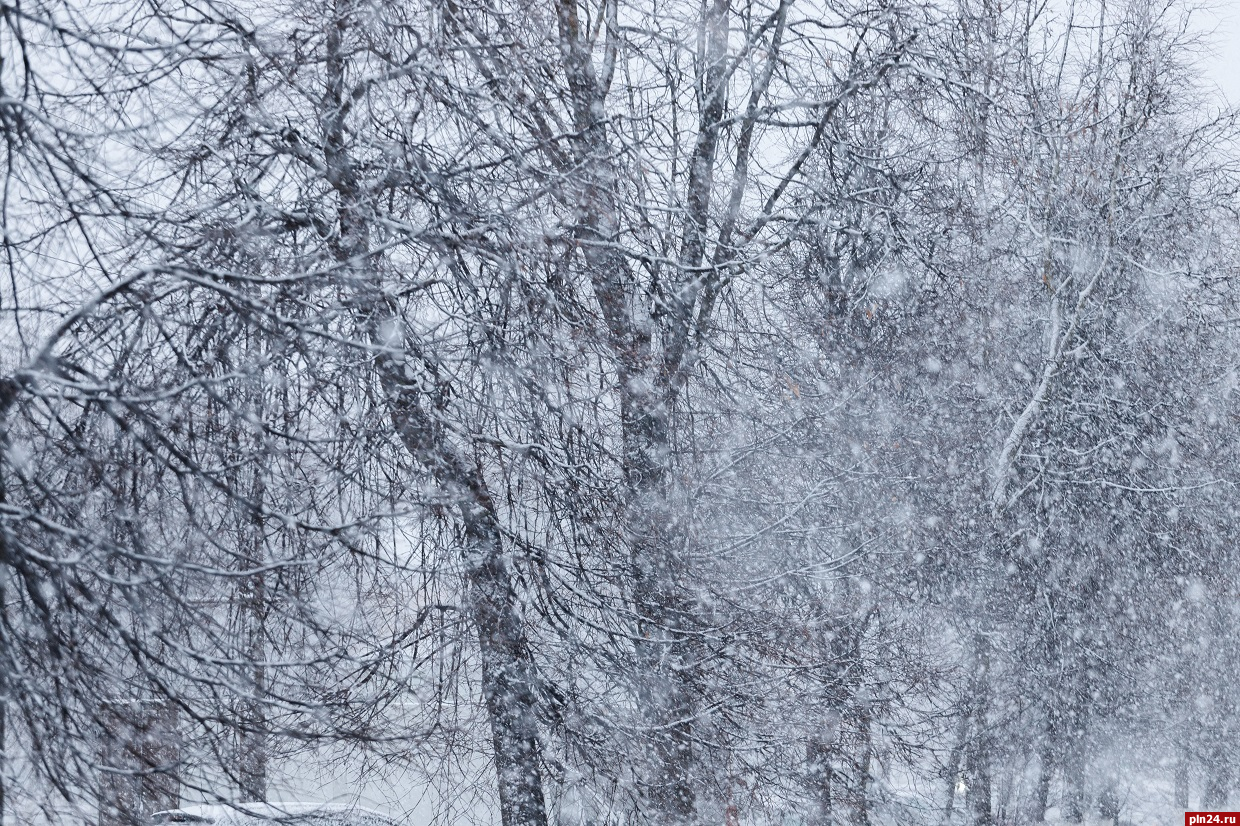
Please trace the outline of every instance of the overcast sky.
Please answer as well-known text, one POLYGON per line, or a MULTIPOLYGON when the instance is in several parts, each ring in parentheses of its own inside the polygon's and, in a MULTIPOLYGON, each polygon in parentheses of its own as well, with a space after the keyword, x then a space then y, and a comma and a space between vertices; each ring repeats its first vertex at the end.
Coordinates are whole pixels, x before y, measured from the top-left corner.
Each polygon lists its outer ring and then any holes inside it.
POLYGON ((1210 4, 1210 11, 1202 16, 1202 22, 1207 28, 1216 27, 1214 53, 1208 63, 1211 78, 1232 104, 1240 105, 1240 0, 1214 0, 1210 4))

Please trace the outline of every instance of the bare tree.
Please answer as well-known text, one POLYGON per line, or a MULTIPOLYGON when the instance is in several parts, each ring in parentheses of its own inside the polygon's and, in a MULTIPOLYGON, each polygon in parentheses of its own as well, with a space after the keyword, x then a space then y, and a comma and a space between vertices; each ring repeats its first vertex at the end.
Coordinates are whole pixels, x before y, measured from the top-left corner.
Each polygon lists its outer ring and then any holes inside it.
MULTIPOLYGON (((450 807, 469 808, 460 791, 480 755, 492 770, 484 791, 505 826, 537 826, 570 816, 684 826, 721 815, 729 824, 811 809, 816 824, 891 816, 952 820, 962 784, 969 823, 1044 817, 1059 777, 1068 814, 1081 818, 1096 784, 1090 766, 1149 722, 1159 702, 1186 716, 1190 693, 1141 701, 1140 679, 1179 668, 1149 646, 1149 629, 1227 637, 1226 621, 1180 610, 1185 626, 1137 618, 1123 597, 1196 576, 1216 588, 1229 557, 1194 539, 1216 570, 1181 559, 1176 530, 1223 531, 1226 496, 1202 493, 1221 471, 1203 441, 1210 415, 1189 403, 1224 348, 1210 338, 1232 306, 1214 280, 1232 253, 1216 238, 1233 186, 1213 151, 1231 123, 1195 119, 1178 6, 1002 3, 929 4, 712 0, 704 3, 465 0, 403 4, 318 0, 293 4, 152 3, 97 14, 69 2, 1 9, 0 113, 6 137, 6 343, 0 399, 0 652, 5 735, 47 788, 83 809, 107 795, 109 776, 235 802, 269 795, 281 761, 326 744, 372 761, 444 767, 450 807), (116 749, 115 709, 150 700, 174 710, 185 737, 179 752, 116 749), (902 773, 948 783, 947 802, 908 801, 887 777, 902 773)), ((1217 692, 1208 730, 1225 736, 1231 697, 1217 692)), ((1226 797, 1221 771, 1208 797, 1226 797)))

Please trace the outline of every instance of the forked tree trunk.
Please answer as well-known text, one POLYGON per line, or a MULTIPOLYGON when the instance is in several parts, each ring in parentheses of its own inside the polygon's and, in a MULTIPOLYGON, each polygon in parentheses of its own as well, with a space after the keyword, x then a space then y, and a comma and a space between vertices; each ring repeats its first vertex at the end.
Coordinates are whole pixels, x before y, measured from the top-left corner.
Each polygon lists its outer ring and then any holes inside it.
MULTIPOLYGON (((608 344, 614 358, 621 409, 621 430, 627 502, 625 519, 630 568, 634 579, 633 600, 638 626, 635 669, 646 720, 652 763, 646 791, 661 826, 683 826, 695 819, 693 727, 695 714, 692 673, 691 626, 695 613, 683 579, 683 515, 672 510, 670 415, 677 396, 676 374, 689 326, 667 331, 662 358, 654 353, 651 324, 633 304, 643 294, 630 262, 613 246, 620 225, 603 95, 584 36, 575 0, 558 0, 556 10, 565 70, 571 94, 576 135, 578 223, 576 229, 594 293, 606 326, 608 344)), ((698 244, 700 232, 690 227, 686 243, 698 244)), ((727 1, 714 2, 726 19, 727 1)), ((726 22, 716 38, 727 36, 726 22)), ((711 166, 703 159, 696 168, 711 166)))

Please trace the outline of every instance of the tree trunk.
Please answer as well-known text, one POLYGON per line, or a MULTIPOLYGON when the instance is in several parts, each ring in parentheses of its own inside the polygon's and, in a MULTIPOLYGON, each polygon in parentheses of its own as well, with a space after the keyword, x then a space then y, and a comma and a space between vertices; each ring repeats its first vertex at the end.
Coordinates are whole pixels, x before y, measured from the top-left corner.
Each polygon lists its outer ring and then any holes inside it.
POLYGON ((490 720, 502 826, 547 826, 542 774, 542 748, 538 733, 537 673, 524 628, 503 545, 502 533, 495 508, 480 468, 470 468, 459 455, 421 403, 420 391, 406 376, 403 364, 386 357, 379 359, 391 415, 411 457, 434 470, 439 481, 461 498, 458 508, 464 530, 465 596, 463 605, 476 630, 480 649, 482 693, 490 720))
POLYGON ((1209 636, 1213 650, 1208 671, 1210 684, 1210 702, 1205 716, 1209 747, 1206 757, 1205 784, 1203 791, 1203 809, 1220 810, 1226 806, 1232 784, 1233 766, 1231 754, 1231 744, 1234 739, 1234 721, 1237 711, 1231 688, 1235 654, 1232 640, 1234 636, 1234 614, 1227 607, 1227 598, 1216 598, 1210 601, 1212 606, 1209 616, 1209 636))
POLYGON ((1066 719, 1061 721, 1061 736, 1063 759, 1062 772, 1065 790, 1062 816, 1068 822, 1081 823, 1087 810, 1087 796, 1086 779, 1089 757, 1088 729, 1091 721, 1092 688, 1089 676, 1089 664, 1080 645, 1075 643, 1069 659, 1072 666, 1064 694, 1068 705, 1066 719))
MULTIPOLYGON (((677 316, 664 337, 663 359, 653 355, 651 322, 635 306, 643 294, 630 262, 614 245, 620 222, 605 114, 604 93, 597 79, 575 0, 557 0, 557 19, 566 76, 571 93, 574 119, 578 216, 575 231, 606 329, 608 346, 614 358, 621 411, 621 431, 627 504, 625 522, 637 625, 636 666, 640 697, 648 723, 652 762, 647 793, 662 826, 684 826, 695 818, 693 729, 695 713, 693 689, 691 635, 695 612, 683 583, 684 514, 675 513, 672 507, 670 415, 677 397, 679 368, 690 326, 681 322, 687 311, 678 301, 671 314, 677 316)), ((701 227, 686 227, 686 246, 700 247, 701 227)), ((706 188, 689 197, 696 209, 705 209, 706 188)), ((712 35, 726 45, 727 26, 717 22, 712 35)), ((699 157, 695 170, 709 169, 714 158, 699 157)), ((716 18, 721 5, 726 20, 727 2, 715 2, 716 18)), ((699 145, 694 153, 714 152, 699 145)))
POLYGON ((180 756, 177 707, 170 701, 161 699, 126 699, 103 703, 101 719, 104 729, 104 738, 100 745, 100 763, 109 770, 100 780, 98 822, 101 826, 143 826, 154 812, 178 807, 180 800, 180 781, 177 772, 180 756))
POLYGON ((1049 804, 1049 790, 1054 771, 1053 759, 1054 751, 1053 735, 1049 731, 1040 750, 1038 775, 1031 814, 1031 820, 1036 823, 1044 821, 1049 804))
POLYGON ((964 758, 964 772, 966 788, 966 805, 969 815, 969 822, 975 826, 988 826, 993 822, 992 811, 991 744, 988 718, 990 701, 990 643, 984 634, 978 633, 973 637, 973 672, 970 676, 969 697, 970 735, 966 742, 964 758))
POLYGON ((1231 784, 1230 769, 1230 764, 1226 751, 1226 743, 1216 741, 1214 747, 1210 749, 1210 757, 1206 770, 1205 783, 1202 800, 1202 808, 1206 810, 1220 810, 1226 806, 1231 784))
POLYGON ((967 706, 961 709, 957 721, 954 744, 949 754, 945 772, 947 788, 942 813, 941 823, 945 826, 951 821, 958 787, 962 781, 962 761, 966 747, 966 739, 969 735, 969 710, 967 706))
POLYGON ((461 499, 458 507, 464 530, 465 608, 477 632, 481 661, 482 694, 489 714, 503 826, 547 826, 542 774, 542 748, 538 733, 537 672, 528 643, 503 546, 502 533, 494 505, 480 468, 469 468, 422 405, 417 385, 406 378, 405 365, 383 356, 380 361, 391 416, 412 458, 433 469, 438 479, 461 499))
MULTIPOLYGON (((7 799, 7 749, 8 745, 7 732, 7 709, 8 701, 7 692, 0 695, 0 825, 5 822, 7 799)), ((0 588, 0 598, 4 596, 4 591, 0 588)), ((3 504, 3 497, 0 493, 0 504, 3 504)))
POLYGON ((807 745, 807 777, 809 789, 813 802, 807 822, 808 826, 830 826, 832 819, 832 793, 833 771, 831 763, 831 757, 833 749, 833 738, 829 739, 820 735, 814 735, 807 745))
POLYGON ((853 823, 857 826, 870 826, 870 793, 873 745, 872 740, 872 713, 867 705, 862 705, 859 716, 859 725, 862 749, 858 759, 855 786, 855 799, 853 823))
POLYGON ((1174 802, 1177 809, 1187 810, 1189 806, 1190 794, 1191 763, 1185 749, 1181 746, 1174 772, 1174 802))
POLYGON ((633 571, 635 611, 640 622, 636 664, 643 705, 650 725, 653 763, 649 792, 651 800, 667 825, 686 824, 693 820, 696 804, 692 765, 694 760, 692 733, 694 713, 691 666, 691 636, 694 611, 683 586, 684 573, 678 548, 683 546, 681 514, 672 512, 666 460, 670 452, 665 409, 647 396, 628 393, 626 431, 631 566, 633 571))
POLYGON ((985 749, 975 742, 968 750, 966 758, 966 808, 969 814, 969 822, 975 826, 989 826, 992 822, 992 779, 985 749))
POLYGON ((1118 826, 1120 807, 1120 801, 1114 780, 1107 783, 1107 785, 1099 797, 1098 807, 1099 815, 1102 820, 1109 820, 1112 826, 1118 826))
POLYGON ((503 826, 546 826, 546 817, 541 771, 541 745, 538 735, 536 676, 504 558, 500 529, 488 499, 461 506, 466 538, 467 605, 477 631, 482 659, 482 691, 490 715, 503 826))
MULTIPOLYGON (((261 574, 252 574, 243 579, 238 598, 244 657, 250 672, 249 694, 240 698, 237 716, 237 752, 236 777, 241 798, 248 802, 266 802, 268 789, 269 736, 263 696, 266 691, 266 667, 265 624, 266 598, 264 578, 261 574)), ((256 566, 262 563, 253 559, 256 566)))
MULTIPOLYGON (((239 548, 240 577, 236 597, 238 635, 241 641, 241 655, 249 671, 249 685, 242 688, 248 692, 239 699, 236 717, 237 743, 236 779, 242 800, 249 802, 266 802, 268 790, 269 735, 264 696, 267 690, 267 625, 268 595, 263 570, 267 560, 265 526, 262 510, 266 495, 263 461, 254 462, 251 496, 253 508, 248 518, 242 517, 242 544, 249 546, 248 552, 239 548)), ((261 411, 264 403, 263 377, 259 376, 248 405, 261 411)), ((258 457, 268 456, 267 446, 260 443, 255 451, 258 457)))
POLYGON ((1066 749, 1063 772, 1065 789, 1063 811, 1064 820, 1071 823, 1081 823, 1084 816, 1086 795, 1085 782, 1085 757, 1081 731, 1073 731, 1066 749))
MULTIPOLYGON (((9 693, 10 689, 8 684, 9 658, 8 617, 0 615, 0 826, 4 823, 7 807, 7 725, 9 693)), ((5 477, 9 449, 8 424, 8 410, 16 400, 19 389, 16 382, 7 378, 0 378, 0 509, 7 504, 7 483, 5 477)), ((0 612, 7 612, 8 598, 7 590, 10 558, 13 551, 9 544, 7 520, 0 520, 0 612)))
POLYGON ((538 734, 538 699, 536 669, 525 633, 506 557, 499 519, 482 470, 452 440, 444 425, 450 392, 433 355, 405 330, 401 313, 385 289, 370 244, 370 209, 359 172, 349 152, 345 118, 349 107, 345 90, 346 51, 343 40, 352 10, 350 1, 338 4, 336 18, 326 27, 326 93, 323 100, 324 174, 340 197, 338 257, 362 314, 358 326, 366 331, 376 351, 375 365, 391 419, 412 460, 426 470, 456 501, 464 532, 464 607, 477 633, 481 660, 482 696, 489 715, 502 826, 547 826, 542 774, 542 749, 538 734))

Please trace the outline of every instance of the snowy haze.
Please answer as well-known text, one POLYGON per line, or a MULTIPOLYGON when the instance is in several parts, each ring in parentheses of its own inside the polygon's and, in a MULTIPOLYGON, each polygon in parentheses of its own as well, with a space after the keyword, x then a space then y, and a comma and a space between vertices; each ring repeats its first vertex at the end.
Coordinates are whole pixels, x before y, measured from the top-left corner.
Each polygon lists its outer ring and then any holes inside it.
POLYGON ((1178 0, 804 0, 25 0, 0 11, 0 826, 149 826, 156 810, 285 800, 372 808, 407 826, 1163 826, 1192 809, 1229 810, 1240 797, 1240 173, 1240 123, 1222 102, 1240 102, 1240 5, 1178 0))

